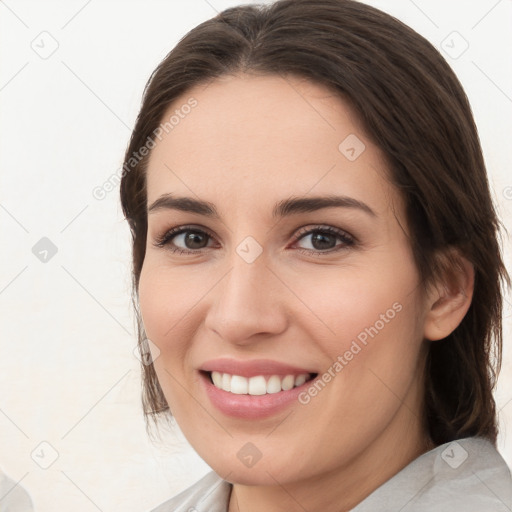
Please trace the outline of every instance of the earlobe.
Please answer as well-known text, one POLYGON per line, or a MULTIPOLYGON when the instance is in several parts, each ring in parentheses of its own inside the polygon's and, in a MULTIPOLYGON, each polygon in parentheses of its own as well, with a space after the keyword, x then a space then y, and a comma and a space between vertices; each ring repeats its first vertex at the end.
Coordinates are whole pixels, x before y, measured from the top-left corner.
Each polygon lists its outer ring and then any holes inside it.
POLYGON ((424 338, 433 341, 442 339, 451 334, 462 321, 471 304, 474 290, 474 266, 456 250, 450 250, 450 256, 444 255, 442 265, 443 271, 436 281, 436 285, 431 287, 426 303, 427 310, 424 325, 424 338))

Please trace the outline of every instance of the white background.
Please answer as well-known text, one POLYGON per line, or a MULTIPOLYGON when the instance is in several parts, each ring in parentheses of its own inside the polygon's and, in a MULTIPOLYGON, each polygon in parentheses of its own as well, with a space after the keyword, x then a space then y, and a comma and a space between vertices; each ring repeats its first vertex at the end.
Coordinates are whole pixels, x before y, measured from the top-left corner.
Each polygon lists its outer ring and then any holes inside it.
MULTIPOLYGON (((0 440, 0 468, 29 491, 38 511, 146 511, 188 486, 209 470, 178 433, 170 433, 160 442, 151 442, 146 435, 140 404, 140 365, 132 352, 136 342, 130 299, 130 243, 128 227, 122 217, 117 188, 100 201, 91 192, 119 170, 139 106, 143 88, 152 70, 188 30, 238 1, 219 0, 163 1, 126 1, 72 0, 57 2, 6 0, 0 3, 0 234, 0 440), (56 462, 43 470, 30 456, 43 440, 59 453, 56 462), (31 248, 44 236, 56 245, 58 252, 45 264, 35 257, 31 248), (32 47, 48 48, 59 46, 49 58, 42 59, 32 47)), ((512 207, 511 143, 512 125, 512 4, 511 0, 454 1, 408 0, 375 0, 369 3, 398 17, 440 48, 445 40, 460 51, 463 40, 452 32, 457 31, 470 46, 458 59, 446 55, 468 94, 479 130, 495 199, 504 223, 510 228, 512 207)), ((512 356, 510 295, 506 297, 504 365, 496 396, 500 410, 499 450, 512 467, 512 356)), ((46 444, 36 450, 42 463, 50 461, 52 450, 46 444)), ((505 243, 509 262, 509 240, 505 243)))

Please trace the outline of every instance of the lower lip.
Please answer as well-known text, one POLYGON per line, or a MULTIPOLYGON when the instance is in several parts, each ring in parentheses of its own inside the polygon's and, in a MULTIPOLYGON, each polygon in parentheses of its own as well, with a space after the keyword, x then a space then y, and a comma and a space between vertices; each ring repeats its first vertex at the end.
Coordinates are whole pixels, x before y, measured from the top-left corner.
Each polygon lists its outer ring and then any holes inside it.
POLYGON ((299 404, 298 398, 299 394, 311 385, 315 379, 311 379, 300 386, 295 387, 289 390, 276 393, 261 395, 256 395, 236 394, 222 390, 213 385, 210 379, 209 375, 200 372, 201 379, 203 383, 206 393, 209 397, 213 405, 224 414, 229 416, 246 419, 260 419, 269 417, 280 412, 288 407, 293 403, 299 404))

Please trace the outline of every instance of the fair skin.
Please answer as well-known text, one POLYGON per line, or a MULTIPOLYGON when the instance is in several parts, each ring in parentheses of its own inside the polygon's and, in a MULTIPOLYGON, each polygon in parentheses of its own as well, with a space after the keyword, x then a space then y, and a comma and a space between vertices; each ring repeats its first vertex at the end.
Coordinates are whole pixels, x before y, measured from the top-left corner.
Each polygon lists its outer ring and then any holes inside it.
POLYGON ((161 350, 153 365, 165 396, 176 421, 197 453, 221 476, 234 484, 229 505, 229 512, 348 511, 415 458, 433 447, 422 419, 423 365, 429 341, 445 338, 462 320, 472 300, 473 276, 471 265, 462 259, 464 271, 424 293, 406 234, 407 225, 402 198, 388 180, 385 157, 366 135, 353 110, 324 86, 291 77, 241 75, 225 77, 190 89, 169 108, 169 114, 193 96, 199 104, 153 148, 147 171, 148 206, 168 193, 213 203, 221 218, 164 208, 154 209, 148 215, 148 241, 139 286, 139 303, 147 337, 161 350), (221 356, 246 361, 263 358, 304 368, 322 375, 366 328, 373 326, 395 303, 401 307, 368 342, 307 404, 296 400, 281 411, 261 419, 236 418, 219 410, 205 393, 199 369, 204 362, 221 356), (273 205, 290 197, 328 196, 333 194, 347 196, 366 204, 375 214, 353 207, 331 207, 272 219, 273 205), (198 238, 195 246, 178 234, 162 248, 154 245, 156 239, 172 228, 187 225, 198 238), (364 143, 365 150, 352 162, 337 147, 351 133, 364 143), (327 226, 349 233, 355 244, 324 231, 324 246, 309 233, 297 241, 293 236, 312 228, 322 231, 327 226), (235 249, 250 235, 263 251, 249 264, 235 249), (249 442, 256 447, 262 459, 248 467, 236 454, 249 442), (193 252, 189 255, 171 251, 172 247, 193 252))

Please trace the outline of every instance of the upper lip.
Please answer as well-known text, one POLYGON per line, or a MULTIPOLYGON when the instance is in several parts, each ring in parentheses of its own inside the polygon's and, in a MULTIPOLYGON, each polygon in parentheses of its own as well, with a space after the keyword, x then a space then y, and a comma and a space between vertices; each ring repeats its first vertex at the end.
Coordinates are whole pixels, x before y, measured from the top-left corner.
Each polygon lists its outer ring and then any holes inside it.
POLYGON ((207 361, 201 365, 200 370, 209 372, 216 371, 233 375, 237 375, 249 378, 250 377, 262 375, 296 375, 316 373, 310 370, 268 359, 238 360, 231 358, 220 358, 207 361))

